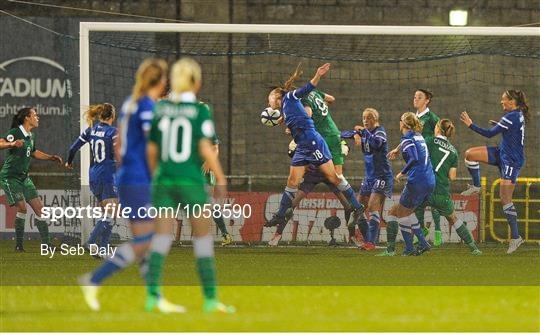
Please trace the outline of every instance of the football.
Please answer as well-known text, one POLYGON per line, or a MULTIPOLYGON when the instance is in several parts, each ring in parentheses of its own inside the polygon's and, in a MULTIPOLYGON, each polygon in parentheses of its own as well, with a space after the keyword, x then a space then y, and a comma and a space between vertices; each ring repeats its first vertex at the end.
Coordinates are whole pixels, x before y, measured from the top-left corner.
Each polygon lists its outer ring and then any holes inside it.
POLYGON ((272 127, 276 126, 278 124, 278 120, 281 116, 281 112, 279 110, 275 110, 270 107, 266 107, 261 113, 261 121, 265 126, 272 127))

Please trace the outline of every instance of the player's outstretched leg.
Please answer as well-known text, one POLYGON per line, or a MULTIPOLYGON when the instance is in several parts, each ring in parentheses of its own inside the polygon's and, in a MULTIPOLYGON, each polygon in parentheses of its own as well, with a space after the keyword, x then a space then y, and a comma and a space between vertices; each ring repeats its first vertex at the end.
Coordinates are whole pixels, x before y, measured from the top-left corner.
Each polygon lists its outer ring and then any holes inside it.
POLYGON ((285 214, 287 210, 292 207, 293 200, 295 197, 298 190, 297 188, 293 187, 286 186, 284 191, 280 202, 280 206, 277 213, 273 216, 271 220, 267 221, 264 226, 267 227, 271 227, 276 226, 283 223, 285 219, 285 214))
POLYGON ((395 250, 396 240, 399 228, 397 216, 389 215, 386 219, 386 223, 387 227, 386 226, 387 238, 387 249, 383 252, 375 256, 395 256, 395 250))
POLYGON ((97 269, 93 272, 84 275, 79 278, 79 283, 81 287, 84 298, 88 306, 95 311, 99 310, 99 304, 97 297, 99 287, 103 281, 117 271, 126 267, 135 261, 135 254, 131 244, 136 242, 131 242, 125 243, 118 247, 113 257, 108 259, 97 269))

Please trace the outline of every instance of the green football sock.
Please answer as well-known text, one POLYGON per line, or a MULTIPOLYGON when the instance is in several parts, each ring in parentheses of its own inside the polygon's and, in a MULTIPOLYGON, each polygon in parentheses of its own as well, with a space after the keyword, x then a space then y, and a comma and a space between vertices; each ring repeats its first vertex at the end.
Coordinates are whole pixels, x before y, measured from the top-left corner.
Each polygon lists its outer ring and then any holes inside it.
POLYGON ((159 296, 160 292, 160 286, 165 255, 154 251, 150 253, 148 264, 148 271, 146 275, 146 281, 147 291, 148 295, 155 297, 159 296))
POLYGON ((196 259, 196 263, 198 272, 202 287, 205 299, 216 299, 217 295, 216 271, 215 266, 215 261, 214 257, 202 257, 196 259))
POLYGON ((220 217, 214 217, 214 221, 223 236, 227 235, 228 233, 225 222, 222 216, 218 216, 220 217))
POLYGON ((41 243, 44 244, 48 244, 50 243, 50 239, 48 225, 46 221, 43 221, 37 218, 36 217, 34 221, 36 226, 37 227, 41 237, 41 243))
POLYGON ((387 251, 392 252, 396 251, 395 250, 396 239, 398 232, 398 223, 396 219, 397 218, 392 218, 392 221, 387 221, 387 251))
POLYGON ((15 226, 16 244, 17 246, 21 246, 23 245, 24 235, 25 222, 25 218, 21 217, 19 217, 19 213, 18 213, 15 219, 15 226))
POLYGON ((170 234, 156 233, 152 238, 150 246, 150 253, 148 259, 148 271, 145 278, 146 280, 147 292, 149 297, 159 297, 160 293, 160 287, 161 285, 163 268, 166 256, 169 252, 172 242, 172 237, 170 234))
POLYGON ((460 224, 456 230, 456 231, 459 237, 469 246, 470 250, 473 250, 478 249, 476 245, 470 232, 464 224, 460 224))
POLYGON ((433 221, 435 226, 435 230, 439 231, 441 230, 440 223, 441 216, 439 211, 437 210, 432 208, 432 213, 433 221))

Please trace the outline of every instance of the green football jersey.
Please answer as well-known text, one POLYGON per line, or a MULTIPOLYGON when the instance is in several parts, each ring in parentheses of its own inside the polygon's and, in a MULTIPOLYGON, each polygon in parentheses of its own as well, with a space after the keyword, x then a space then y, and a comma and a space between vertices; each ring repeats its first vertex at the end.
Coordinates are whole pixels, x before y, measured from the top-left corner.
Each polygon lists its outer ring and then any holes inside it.
POLYGON ((436 179, 436 185, 434 193, 439 194, 449 194, 449 172, 451 168, 457 168, 458 164, 458 155, 457 151, 451 143, 444 136, 437 136, 437 137, 426 139, 428 147, 430 159, 433 167, 436 179))
POLYGON ((13 142, 17 140, 23 140, 24 144, 19 148, 9 148, 6 159, 0 172, 0 178, 4 179, 15 178, 22 181, 28 177, 29 166, 30 164, 31 154, 36 150, 35 148, 34 137, 32 133, 27 133, 25 129, 21 125, 20 127, 11 129, 3 138, 8 142, 13 142))
POLYGON ((434 133, 435 127, 437 123, 440 119, 437 115, 427 109, 426 113, 419 117, 419 120, 423 127, 422 134, 422 135, 426 140, 426 142, 428 138, 432 138, 435 136, 434 133))
POLYGON ((204 179, 201 171, 202 159, 199 154, 198 148, 200 140, 206 138, 212 142, 215 135, 214 124, 209 106, 205 104, 185 102, 175 102, 168 100, 161 100, 154 106, 154 115, 149 139, 157 144, 159 149, 159 164, 154 179, 171 180, 178 180, 178 184, 204 184, 204 179))
POLYGON ((338 128, 330 115, 328 105, 324 99, 325 94, 319 90, 315 89, 302 99, 303 106, 308 106, 313 110, 312 118, 315 124, 315 128, 323 137, 330 136, 340 136, 340 132, 338 128))

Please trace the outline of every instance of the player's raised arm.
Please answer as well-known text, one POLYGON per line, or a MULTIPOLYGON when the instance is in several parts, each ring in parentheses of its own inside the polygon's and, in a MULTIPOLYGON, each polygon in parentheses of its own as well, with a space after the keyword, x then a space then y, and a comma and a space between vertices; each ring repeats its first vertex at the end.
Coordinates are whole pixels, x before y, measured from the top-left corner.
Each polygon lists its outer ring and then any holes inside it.
POLYGON ((466 111, 461 113, 461 121, 468 127, 472 130, 481 135, 485 137, 490 138, 504 131, 509 129, 512 124, 506 117, 502 117, 500 121, 493 126, 492 128, 486 129, 480 127, 475 124, 474 123, 466 111))

